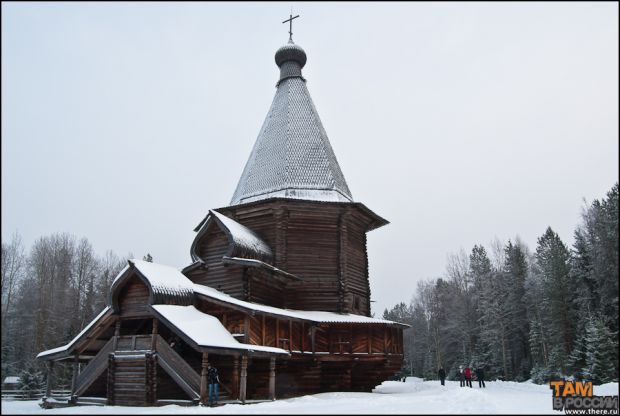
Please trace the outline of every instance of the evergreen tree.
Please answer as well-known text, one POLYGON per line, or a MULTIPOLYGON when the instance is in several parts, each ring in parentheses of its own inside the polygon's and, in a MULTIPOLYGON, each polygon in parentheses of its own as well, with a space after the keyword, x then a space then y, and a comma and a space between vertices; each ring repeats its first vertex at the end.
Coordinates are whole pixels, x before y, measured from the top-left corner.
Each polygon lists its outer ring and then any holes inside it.
POLYGON ((544 234, 538 239, 538 246, 536 250, 536 258, 542 280, 543 300, 550 306, 548 311, 551 324, 547 335, 553 346, 562 346, 561 350, 554 348, 552 361, 550 350, 549 355, 549 370, 565 374, 565 359, 571 352, 574 335, 574 324, 576 316, 575 310, 571 306, 571 301, 575 288, 574 282, 570 277, 569 251, 560 238, 549 226, 544 234))
POLYGON ((599 384, 618 380, 618 376, 615 368, 616 366, 614 362, 617 350, 615 350, 613 340, 614 336, 605 325, 603 319, 596 317, 589 320, 586 329, 586 337, 585 366, 582 371, 584 378, 597 384, 599 384))
POLYGON ((45 388, 45 383, 44 378, 41 372, 39 371, 34 363, 29 363, 24 370, 20 373, 19 378, 19 388, 23 393, 26 398, 33 398, 45 388))

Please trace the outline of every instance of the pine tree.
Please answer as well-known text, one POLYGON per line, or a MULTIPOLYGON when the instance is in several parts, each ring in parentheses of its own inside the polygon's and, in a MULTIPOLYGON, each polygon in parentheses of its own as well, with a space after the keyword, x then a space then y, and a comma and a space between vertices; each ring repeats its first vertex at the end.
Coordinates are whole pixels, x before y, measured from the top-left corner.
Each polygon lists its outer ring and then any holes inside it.
POLYGON ((617 371, 616 373, 614 360, 617 352, 614 347, 613 339, 614 337, 606 326, 601 318, 598 317, 589 319, 586 329, 586 355, 585 359, 586 365, 582 370, 584 378, 597 384, 618 380, 617 371))
POLYGON ((577 315, 570 301, 575 291, 574 281, 570 276, 570 254, 568 249, 557 234, 549 226, 544 234, 538 239, 538 246, 536 250, 536 259, 542 281, 543 301, 548 304, 548 314, 550 319, 549 330, 546 336, 550 338, 550 343, 553 347, 549 354, 548 370, 552 373, 565 374, 566 359, 572 350, 574 334, 574 325, 577 315), (560 351, 557 346, 562 346, 560 351))
POLYGON ((25 369, 20 373, 19 378, 20 383, 19 386, 20 389, 26 398, 33 398, 37 394, 43 389, 45 388, 45 383, 44 378, 42 374, 36 367, 33 363, 29 363, 25 369))
POLYGON ((147 253, 144 257, 143 255, 143 260, 149 262, 153 263, 153 257, 149 254, 151 253, 147 253))

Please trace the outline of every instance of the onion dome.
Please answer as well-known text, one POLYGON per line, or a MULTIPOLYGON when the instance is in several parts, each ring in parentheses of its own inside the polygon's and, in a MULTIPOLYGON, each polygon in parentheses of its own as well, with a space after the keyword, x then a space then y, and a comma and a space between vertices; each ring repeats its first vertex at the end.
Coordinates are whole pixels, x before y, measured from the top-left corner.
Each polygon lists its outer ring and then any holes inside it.
POLYGON ((275 55, 275 61, 280 69, 280 78, 278 83, 287 78, 294 77, 299 77, 303 79, 301 72, 301 69, 305 66, 307 59, 306 53, 300 46, 295 44, 291 39, 288 43, 278 49, 275 55))

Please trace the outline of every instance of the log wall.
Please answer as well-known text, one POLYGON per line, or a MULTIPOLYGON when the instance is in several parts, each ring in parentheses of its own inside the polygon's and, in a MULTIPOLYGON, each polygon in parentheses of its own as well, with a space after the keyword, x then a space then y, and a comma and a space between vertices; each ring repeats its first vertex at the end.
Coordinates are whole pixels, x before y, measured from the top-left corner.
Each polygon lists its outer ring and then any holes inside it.
POLYGON ((136 276, 130 278, 121 290, 118 297, 118 304, 120 311, 120 315, 125 318, 148 315, 149 295, 148 287, 136 276))
POLYGON ((256 232, 274 251, 274 266, 301 277, 299 282, 292 281, 284 285, 262 271, 252 271, 250 280, 245 285, 246 290, 239 298, 280 307, 310 310, 319 310, 370 315, 370 292, 368 276, 368 261, 366 247, 366 231, 370 223, 368 215, 355 206, 348 204, 314 204, 307 201, 277 200, 275 201, 223 208, 221 212, 256 232))
POLYGON ((229 241, 223 231, 218 228, 215 224, 211 224, 208 231, 203 235, 198 243, 196 251, 207 267, 206 270, 199 270, 195 271, 188 276, 193 282, 211 287, 238 298, 243 298, 243 268, 223 265, 222 257, 226 255, 229 247, 229 241))

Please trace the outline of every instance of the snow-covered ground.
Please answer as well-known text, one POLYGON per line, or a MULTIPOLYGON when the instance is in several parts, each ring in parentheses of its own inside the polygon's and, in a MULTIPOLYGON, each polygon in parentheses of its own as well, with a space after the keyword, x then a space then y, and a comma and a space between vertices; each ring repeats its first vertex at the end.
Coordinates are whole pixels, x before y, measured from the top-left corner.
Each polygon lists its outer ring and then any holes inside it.
MULTIPOLYGON (((552 411, 552 393, 548 385, 538 385, 530 383, 502 382, 487 382, 487 389, 459 387, 459 382, 447 381, 443 388, 438 381, 425 381, 411 377, 405 382, 386 381, 370 393, 324 393, 289 399, 247 405, 229 404, 214 408, 196 406, 192 407, 184 407, 173 405, 158 407, 84 406, 44 410, 38 406, 38 401, 2 401, 2 414, 194 414, 413 414, 417 413, 424 414, 541 414, 564 413, 552 411)), ((593 395, 618 395, 618 383, 609 383, 599 386, 594 386, 593 395)))

